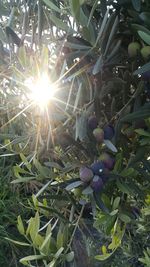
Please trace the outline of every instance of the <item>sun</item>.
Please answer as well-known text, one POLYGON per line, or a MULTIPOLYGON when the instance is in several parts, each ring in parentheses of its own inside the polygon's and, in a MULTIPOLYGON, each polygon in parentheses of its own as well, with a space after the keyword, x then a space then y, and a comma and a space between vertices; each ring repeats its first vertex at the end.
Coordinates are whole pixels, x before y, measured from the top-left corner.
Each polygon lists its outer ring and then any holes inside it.
POLYGON ((28 95, 30 99, 34 101, 34 103, 38 105, 42 109, 46 107, 49 101, 52 100, 57 90, 56 85, 52 84, 47 74, 45 73, 44 73, 39 76, 39 77, 35 79, 36 78, 31 77, 25 80, 25 85, 28 87, 29 91, 29 95, 28 95))

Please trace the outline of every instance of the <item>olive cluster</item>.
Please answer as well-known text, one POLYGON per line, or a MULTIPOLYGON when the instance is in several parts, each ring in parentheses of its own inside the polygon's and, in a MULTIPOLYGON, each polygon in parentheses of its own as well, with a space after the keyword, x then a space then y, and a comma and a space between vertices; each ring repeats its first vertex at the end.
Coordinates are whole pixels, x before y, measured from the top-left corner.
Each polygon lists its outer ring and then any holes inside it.
MULTIPOLYGON (((114 158, 104 151, 97 160, 90 165, 92 166, 82 166, 80 169, 80 178, 82 182, 86 185, 90 185, 94 192, 100 192, 103 188, 108 179, 109 175, 109 171, 113 169, 115 162, 114 158)), ((109 125, 106 125, 103 129, 99 127, 98 128, 98 123, 97 119, 95 115, 89 117, 88 124, 89 128, 93 131, 93 134, 98 144, 101 144, 105 139, 110 140, 113 138, 114 134, 114 130, 113 126, 109 125)))
POLYGON ((113 158, 107 153, 102 153, 98 160, 97 160, 90 165, 92 166, 86 167, 88 166, 84 166, 80 168, 80 178, 83 183, 85 183, 85 185, 90 185, 94 192, 100 192, 103 188, 105 184, 108 180, 109 176, 109 171, 113 169, 115 162, 114 158, 113 158))
POLYGON ((95 115, 93 115, 89 117, 88 121, 88 125, 91 131, 92 129, 93 133, 93 134, 98 144, 99 143, 103 143, 104 139, 112 140, 111 139, 113 138, 114 134, 114 129, 112 125, 108 125, 104 126, 104 128, 103 129, 98 126, 98 121, 95 115))
POLYGON ((133 58, 137 56, 139 54, 141 54, 144 60, 148 60, 150 56, 150 46, 143 46, 142 49, 140 43, 136 42, 133 42, 129 44, 128 49, 128 53, 131 58, 133 58))

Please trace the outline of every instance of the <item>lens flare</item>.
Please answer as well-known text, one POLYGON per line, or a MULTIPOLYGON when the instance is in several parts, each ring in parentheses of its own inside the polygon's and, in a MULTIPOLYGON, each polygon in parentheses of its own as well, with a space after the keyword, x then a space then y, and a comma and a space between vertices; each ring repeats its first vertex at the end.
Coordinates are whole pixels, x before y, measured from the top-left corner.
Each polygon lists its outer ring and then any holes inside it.
POLYGON ((55 94, 57 90, 56 86, 50 82, 50 80, 47 74, 43 74, 38 78, 36 79, 32 77, 28 78, 25 82, 25 86, 27 86, 30 91, 29 94, 29 98, 35 102, 36 104, 42 108, 46 107, 46 106, 51 99, 53 99, 53 97, 55 94))

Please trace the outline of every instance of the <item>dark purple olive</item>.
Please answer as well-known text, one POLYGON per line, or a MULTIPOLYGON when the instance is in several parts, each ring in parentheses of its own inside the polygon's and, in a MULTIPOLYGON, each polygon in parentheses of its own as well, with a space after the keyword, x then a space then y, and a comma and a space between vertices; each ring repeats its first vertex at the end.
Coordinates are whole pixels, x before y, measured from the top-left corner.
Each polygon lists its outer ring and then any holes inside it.
POLYGON ((103 129, 99 128, 95 128, 93 132, 93 134, 95 138, 98 143, 102 143, 104 139, 104 133, 103 129))
POLYGON ((104 164, 106 169, 112 170, 114 167, 115 163, 115 159, 110 156, 110 155, 106 153, 102 153, 100 157, 99 158, 104 164))
POLYGON ((104 173, 105 169, 105 164, 101 161, 96 161, 98 162, 94 162, 91 166, 91 169, 95 176, 96 175, 102 175, 100 174, 104 173))
POLYGON ((147 71, 142 74, 141 75, 142 80, 147 81, 149 81, 150 79, 150 71, 147 71))
POLYGON ((97 175, 95 175, 91 184, 91 186, 95 193, 96 192, 100 192, 103 188, 104 185, 103 182, 102 178, 97 175))
POLYGON ((134 206, 133 206, 131 210, 132 213, 135 218, 135 219, 139 217, 140 215, 140 209, 134 206))
POLYGON ((93 115, 89 117, 88 121, 88 125, 91 130, 95 130, 93 129, 97 128, 98 124, 98 121, 95 115, 93 115))
POLYGON ((115 131, 114 132, 114 127, 110 125, 106 125, 103 130, 104 130, 104 139, 112 140, 111 139, 113 138, 115 131))
POLYGON ((107 174, 102 174, 101 177, 104 184, 107 183, 108 179, 109 180, 108 172, 107 174))
POLYGON ((81 181, 85 182, 89 182, 93 177, 94 175, 91 169, 85 166, 84 166, 80 168, 80 177, 81 181))

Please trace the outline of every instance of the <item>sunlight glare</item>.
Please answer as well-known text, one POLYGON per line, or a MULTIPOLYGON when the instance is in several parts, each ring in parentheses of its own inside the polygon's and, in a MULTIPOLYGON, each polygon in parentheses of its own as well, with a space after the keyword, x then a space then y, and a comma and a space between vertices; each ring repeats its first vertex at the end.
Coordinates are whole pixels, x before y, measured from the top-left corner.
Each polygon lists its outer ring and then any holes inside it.
POLYGON ((47 74, 42 74, 38 79, 34 79, 33 77, 28 78, 25 82, 25 85, 29 88, 30 92, 29 95, 30 99, 34 101, 36 104, 42 108, 46 107, 46 106, 51 99, 53 99, 53 97, 56 91, 56 86, 50 82, 49 78, 47 74))

